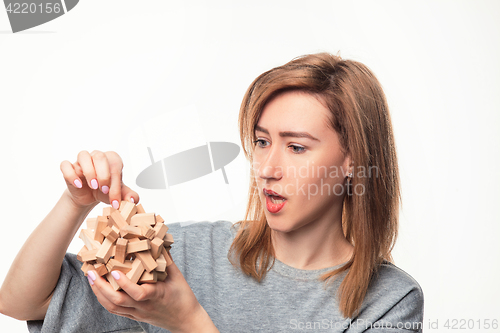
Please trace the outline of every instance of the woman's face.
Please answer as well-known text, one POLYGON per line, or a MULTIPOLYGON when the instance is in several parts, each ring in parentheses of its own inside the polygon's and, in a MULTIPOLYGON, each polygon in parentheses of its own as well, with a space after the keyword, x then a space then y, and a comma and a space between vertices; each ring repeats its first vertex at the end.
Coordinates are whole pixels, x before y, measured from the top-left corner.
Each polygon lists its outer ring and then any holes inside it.
POLYGON ((266 104, 255 129, 256 143, 254 150, 253 164, 260 197, 270 228, 275 231, 288 232, 296 231, 307 225, 330 224, 341 218, 342 202, 345 191, 344 184, 350 161, 342 152, 337 133, 329 125, 331 113, 315 96, 301 91, 290 91, 278 95, 266 104))

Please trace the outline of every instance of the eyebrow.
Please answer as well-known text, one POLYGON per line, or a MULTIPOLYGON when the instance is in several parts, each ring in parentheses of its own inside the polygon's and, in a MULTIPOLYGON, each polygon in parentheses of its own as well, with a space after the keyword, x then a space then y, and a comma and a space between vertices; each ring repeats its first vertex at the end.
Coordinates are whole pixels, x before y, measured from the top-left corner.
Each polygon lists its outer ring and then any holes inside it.
MULTIPOLYGON (((306 132, 285 131, 283 131, 283 132, 279 132, 279 136, 282 137, 289 137, 304 138, 308 138, 312 140, 319 141, 321 141, 310 134, 306 132)), ((270 135, 268 130, 256 124, 255 131, 259 131, 264 133, 270 135)))

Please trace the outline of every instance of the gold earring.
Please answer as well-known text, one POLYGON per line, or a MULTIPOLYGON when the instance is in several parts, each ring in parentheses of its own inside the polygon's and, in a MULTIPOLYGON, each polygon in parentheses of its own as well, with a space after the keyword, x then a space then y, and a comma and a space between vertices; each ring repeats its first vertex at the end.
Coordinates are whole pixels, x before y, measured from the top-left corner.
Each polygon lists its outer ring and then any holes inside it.
POLYGON ((351 172, 347 174, 347 194, 348 196, 352 196, 352 189, 351 191, 352 183, 353 173, 351 172))

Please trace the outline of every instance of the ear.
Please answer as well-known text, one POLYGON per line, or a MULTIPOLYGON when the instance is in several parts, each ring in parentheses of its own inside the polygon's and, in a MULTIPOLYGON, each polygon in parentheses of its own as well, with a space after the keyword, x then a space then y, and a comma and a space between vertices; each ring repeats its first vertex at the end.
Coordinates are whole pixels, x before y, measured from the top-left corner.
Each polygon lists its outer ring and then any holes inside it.
POLYGON ((342 167, 344 171, 344 175, 346 178, 349 173, 354 173, 354 164, 352 160, 351 155, 350 153, 346 153, 344 159, 342 166, 342 167))

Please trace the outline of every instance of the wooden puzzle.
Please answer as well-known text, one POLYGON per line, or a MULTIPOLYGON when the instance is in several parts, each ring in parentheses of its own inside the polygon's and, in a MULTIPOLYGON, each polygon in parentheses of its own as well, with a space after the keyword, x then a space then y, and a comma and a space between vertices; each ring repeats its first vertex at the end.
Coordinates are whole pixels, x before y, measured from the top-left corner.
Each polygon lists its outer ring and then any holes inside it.
POLYGON ((103 210, 103 215, 96 218, 87 218, 86 223, 87 229, 82 229, 79 236, 85 244, 76 256, 83 264, 81 270, 87 275, 88 270, 95 270, 98 275, 106 278, 116 291, 120 288, 110 273, 113 270, 118 270, 124 273, 132 282, 140 284, 145 283, 154 283, 165 280, 167 276, 166 269, 172 262, 169 251, 174 241, 172 235, 167 233, 168 229, 160 215, 153 213, 146 213, 141 204, 136 205, 132 202, 122 201, 118 210, 107 206, 103 210))

